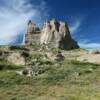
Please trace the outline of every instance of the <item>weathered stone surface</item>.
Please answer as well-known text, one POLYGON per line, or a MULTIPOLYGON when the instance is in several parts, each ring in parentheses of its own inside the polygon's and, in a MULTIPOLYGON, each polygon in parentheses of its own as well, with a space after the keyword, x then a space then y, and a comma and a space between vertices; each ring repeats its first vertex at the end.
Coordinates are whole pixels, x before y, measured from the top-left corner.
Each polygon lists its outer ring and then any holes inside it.
POLYGON ((7 61, 12 64, 17 65, 25 65, 25 61, 24 56, 23 58, 19 52, 14 53, 16 52, 11 53, 7 58, 7 61))
POLYGON ((29 45, 33 43, 39 43, 40 37, 40 31, 39 27, 36 26, 36 24, 34 24, 31 20, 28 22, 27 31, 25 35, 25 44, 29 45))
POLYGON ((49 21, 46 21, 44 24, 43 29, 41 35, 40 42, 41 44, 45 44, 52 48, 57 48, 68 49, 72 49, 79 48, 79 47, 76 41, 72 39, 70 34, 68 26, 65 22, 53 20, 49 21))
POLYGON ((55 54, 54 61, 63 61, 64 59, 64 57, 61 52, 57 52, 59 53, 56 55, 55 54))
POLYGON ((32 23, 31 19, 28 23, 27 34, 33 34, 36 27, 36 24, 32 23))
POLYGON ((9 46, 5 45, 6 46, 2 45, 4 46, 0 46, 0 51, 5 51, 3 52, 7 51, 5 52, 9 51, 9 46))

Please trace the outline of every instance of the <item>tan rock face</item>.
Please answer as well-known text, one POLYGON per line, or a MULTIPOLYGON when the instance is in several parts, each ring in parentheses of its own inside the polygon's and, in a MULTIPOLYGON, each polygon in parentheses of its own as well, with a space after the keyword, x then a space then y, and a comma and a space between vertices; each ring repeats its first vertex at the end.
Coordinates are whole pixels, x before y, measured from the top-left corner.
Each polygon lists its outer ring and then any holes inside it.
POLYGON ((41 34, 40 43, 42 44, 46 44, 51 47, 54 48, 70 49, 78 48, 79 48, 79 47, 76 41, 74 41, 71 37, 68 26, 65 22, 53 20, 49 21, 46 21, 44 24, 43 29, 41 34))
POLYGON ((7 57, 7 61, 12 64, 19 65, 25 65, 25 61, 24 57, 22 57, 20 53, 13 53, 11 54, 7 57))
POLYGON ((32 23, 31 19, 28 23, 27 34, 33 33, 36 27, 37 26, 33 23, 32 23))
POLYGON ((40 31, 39 27, 36 26, 36 24, 34 24, 31 20, 28 22, 27 31, 25 35, 25 44, 28 45, 29 45, 36 42, 36 43, 39 42, 40 38, 40 31))

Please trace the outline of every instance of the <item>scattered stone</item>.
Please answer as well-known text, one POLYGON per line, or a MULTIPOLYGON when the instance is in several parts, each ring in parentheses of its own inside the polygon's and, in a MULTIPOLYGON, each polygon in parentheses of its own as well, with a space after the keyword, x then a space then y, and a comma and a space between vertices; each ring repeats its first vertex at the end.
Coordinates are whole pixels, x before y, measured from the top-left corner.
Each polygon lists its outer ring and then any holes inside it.
POLYGON ((33 67, 34 66, 38 66, 42 64, 41 63, 38 59, 34 59, 32 62, 33 67))
POLYGON ((37 76, 43 74, 45 71, 46 70, 42 68, 37 66, 33 66, 30 68, 26 68, 22 71, 22 75, 28 76, 32 77, 30 76, 37 76))
POLYGON ((57 52, 59 53, 54 57, 54 61, 63 61, 64 59, 64 57, 61 52, 57 52))

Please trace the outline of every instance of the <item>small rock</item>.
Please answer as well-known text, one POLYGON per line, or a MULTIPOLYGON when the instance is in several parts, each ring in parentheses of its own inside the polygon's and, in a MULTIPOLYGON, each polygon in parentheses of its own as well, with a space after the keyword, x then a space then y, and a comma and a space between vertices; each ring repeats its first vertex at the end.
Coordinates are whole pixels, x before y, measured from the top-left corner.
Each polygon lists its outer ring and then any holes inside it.
POLYGON ((54 58, 55 61, 63 61, 64 59, 64 57, 61 52, 58 52, 58 53, 54 58))

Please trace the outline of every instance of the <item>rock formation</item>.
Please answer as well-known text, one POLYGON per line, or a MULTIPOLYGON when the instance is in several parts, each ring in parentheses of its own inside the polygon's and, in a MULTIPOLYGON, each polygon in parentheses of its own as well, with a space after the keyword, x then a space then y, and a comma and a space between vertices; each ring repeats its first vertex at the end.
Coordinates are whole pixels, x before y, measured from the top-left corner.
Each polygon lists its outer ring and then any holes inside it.
POLYGON ((72 49, 79 48, 79 47, 76 41, 71 38, 71 37, 67 23, 66 23, 62 21, 58 21, 54 19, 53 20, 47 21, 45 22, 43 28, 40 39, 40 44, 44 44, 49 46, 51 48, 57 48, 68 49, 72 49))
POLYGON ((25 44, 29 45, 33 43, 34 42, 35 43, 39 42, 40 36, 40 31, 39 27, 36 26, 36 24, 34 24, 31 20, 28 22, 27 31, 25 35, 25 44))
POLYGON ((21 65, 25 65, 25 58, 22 56, 21 55, 19 52, 14 52, 10 54, 9 55, 7 58, 7 62, 12 63, 10 64, 21 65))

